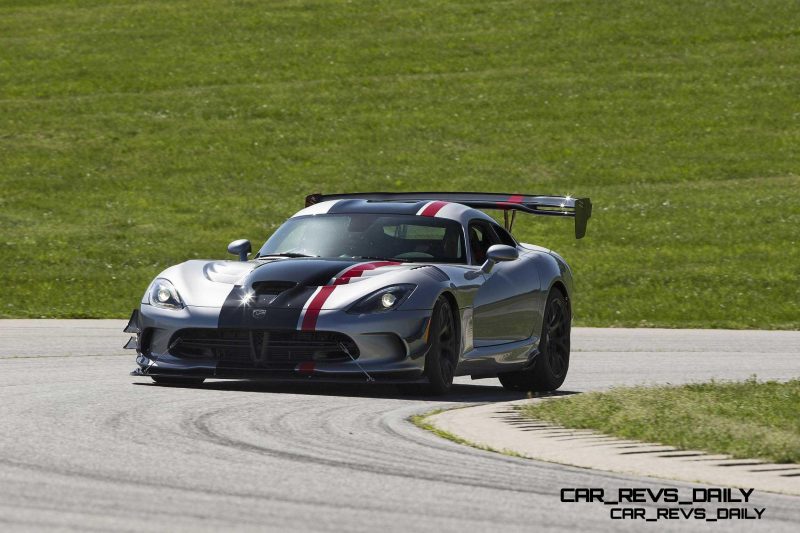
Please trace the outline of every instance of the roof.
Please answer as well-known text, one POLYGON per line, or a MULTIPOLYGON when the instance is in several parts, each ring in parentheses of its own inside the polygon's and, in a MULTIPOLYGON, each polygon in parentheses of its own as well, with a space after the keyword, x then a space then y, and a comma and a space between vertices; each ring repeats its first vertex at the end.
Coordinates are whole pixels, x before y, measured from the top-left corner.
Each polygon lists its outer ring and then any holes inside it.
POLYGON ((457 203, 452 202, 423 200, 397 201, 382 201, 358 199, 344 199, 324 201, 305 208, 296 213, 293 217, 327 214, 379 214, 412 215, 450 219, 455 220, 463 224, 474 218, 479 218, 494 221, 490 216, 476 209, 457 203))

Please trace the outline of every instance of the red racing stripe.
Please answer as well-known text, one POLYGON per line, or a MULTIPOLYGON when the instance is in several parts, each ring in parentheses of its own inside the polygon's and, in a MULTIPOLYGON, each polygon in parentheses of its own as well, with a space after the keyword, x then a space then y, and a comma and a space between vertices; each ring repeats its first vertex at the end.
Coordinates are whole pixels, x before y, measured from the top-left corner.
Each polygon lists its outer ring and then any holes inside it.
POLYGON ((315 364, 312 360, 312 362, 302 362, 298 364, 295 370, 300 373, 305 374, 312 374, 315 368, 315 364))
POLYGON ((433 217, 449 202, 441 201, 435 201, 430 203, 421 211, 420 216, 433 217))
POLYGON ((353 278, 362 276, 364 272, 378 268, 388 266, 395 266, 402 263, 391 261, 378 261, 376 262, 361 263, 348 268, 336 276, 332 281, 332 285, 338 285, 347 284, 353 278))
POLYGON ((301 330, 306 331, 311 331, 315 330, 318 316, 325 302, 336 287, 328 285, 330 286, 321 286, 320 289, 312 299, 305 310, 305 314, 302 321, 301 330))
POLYGON ((497 204, 499 208, 509 209, 513 207, 517 204, 523 203, 524 199, 524 195, 511 195, 506 201, 500 202, 497 204))

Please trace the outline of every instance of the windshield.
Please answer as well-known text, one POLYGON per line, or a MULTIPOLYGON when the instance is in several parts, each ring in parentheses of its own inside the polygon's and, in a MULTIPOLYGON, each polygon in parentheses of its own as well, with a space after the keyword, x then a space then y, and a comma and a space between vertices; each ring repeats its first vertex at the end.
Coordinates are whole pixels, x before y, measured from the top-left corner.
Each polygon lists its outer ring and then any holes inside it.
POLYGON ((360 258, 452 263, 466 263, 461 224, 449 219, 409 215, 353 214, 337 214, 295 217, 288 220, 269 238, 259 252, 258 256, 273 255, 300 255, 331 258, 360 258))

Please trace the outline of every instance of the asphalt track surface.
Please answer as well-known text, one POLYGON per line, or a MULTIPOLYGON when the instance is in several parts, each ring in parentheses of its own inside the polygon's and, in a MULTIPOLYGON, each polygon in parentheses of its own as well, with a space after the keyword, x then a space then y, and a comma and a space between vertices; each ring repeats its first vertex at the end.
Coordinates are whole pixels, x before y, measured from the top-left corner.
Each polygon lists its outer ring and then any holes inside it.
MULTIPOLYGON (((609 509, 599 504, 560 503, 560 488, 678 487, 688 491, 693 485, 603 473, 510 457, 454 444, 412 426, 406 419, 410 414, 474 403, 518 399, 520 395, 503 392, 496 380, 471 381, 461 378, 452 395, 444 399, 403 397, 392 386, 271 385, 212 381, 199 388, 161 387, 128 375, 134 356, 119 349, 126 339, 120 321, 6 321, 0 324, 0 530, 166 530, 423 531, 644 530, 644 522, 609 520, 609 509)), ((580 392, 621 384, 683 382, 709 379, 788 378, 800 375, 800 333, 656 330, 576 330, 570 375, 563 391, 580 392)), ((724 530, 797 531, 800 524, 800 498, 756 492, 752 503, 766 509, 763 520, 708 523, 683 520, 646 524, 648 530, 724 530)))

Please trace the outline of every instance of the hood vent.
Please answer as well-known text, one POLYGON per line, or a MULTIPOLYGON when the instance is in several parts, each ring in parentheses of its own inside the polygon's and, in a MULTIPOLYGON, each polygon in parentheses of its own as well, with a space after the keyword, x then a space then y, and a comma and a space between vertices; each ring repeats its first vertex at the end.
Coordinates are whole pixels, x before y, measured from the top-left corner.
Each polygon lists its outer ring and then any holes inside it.
POLYGON ((281 293, 297 286, 297 282, 283 281, 261 281, 253 283, 252 288, 256 296, 257 295, 269 295, 276 296, 281 293))

